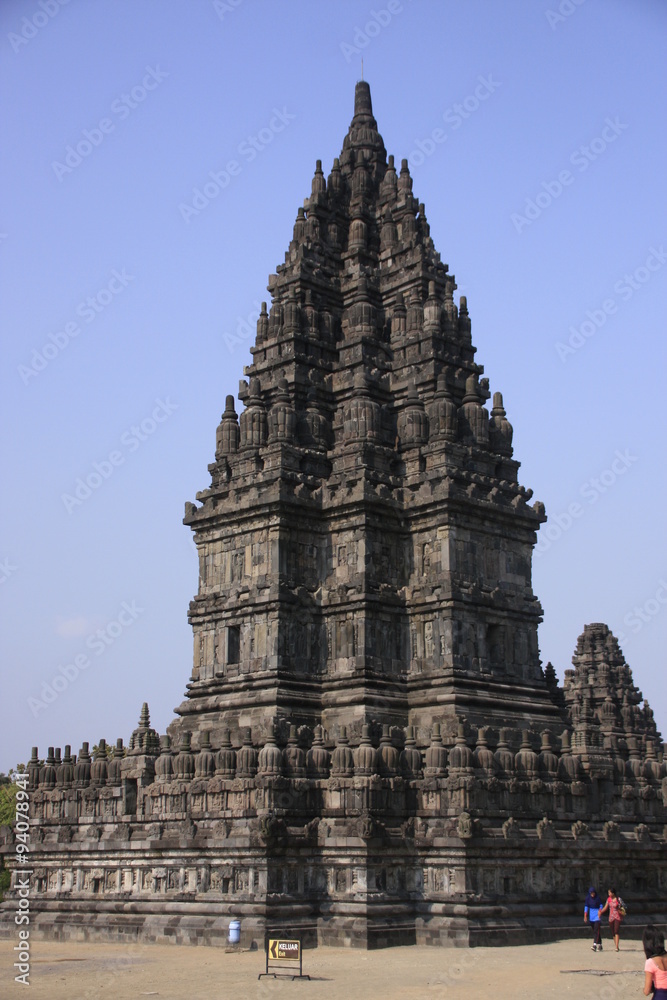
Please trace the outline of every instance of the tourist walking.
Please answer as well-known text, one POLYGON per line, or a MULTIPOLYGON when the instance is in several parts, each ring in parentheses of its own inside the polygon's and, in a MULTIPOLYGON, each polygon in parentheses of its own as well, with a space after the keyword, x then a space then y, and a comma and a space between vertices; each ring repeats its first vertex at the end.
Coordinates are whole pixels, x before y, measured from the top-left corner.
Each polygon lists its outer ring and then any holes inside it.
POLYGON ((664 934, 655 925, 647 925, 644 932, 642 941, 646 957, 645 968, 645 980, 643 992, 646 996, 653 994, 654 1000, 667 1000, 667 956, 665 952, 664 934))
POLYGON ((593 933, 593 940, 592 951, 603 951, 600 934, 600 912, 603 906, 602 902, 596 891, 595 887, 591 886, 586 897, 584 908, 584 922, 589 922, 593 933))
POLYGON ((625 913, 625 906, 622 900, 618 895, 615 888, 609 888, 607 901, 600 912, 600 916, 607 912, 609 921, 610 930, 613 937, 616 952, 619 952, 620 928, 622 919, 625 913))

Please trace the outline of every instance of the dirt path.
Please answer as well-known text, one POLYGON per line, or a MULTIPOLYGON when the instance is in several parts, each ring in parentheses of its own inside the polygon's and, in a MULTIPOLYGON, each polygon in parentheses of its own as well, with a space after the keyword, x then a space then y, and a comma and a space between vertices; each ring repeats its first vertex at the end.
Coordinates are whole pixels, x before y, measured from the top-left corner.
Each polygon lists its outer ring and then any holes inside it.
POLYGON ((132 1000, 147 996, 168 1000, 289 1000, 294 997, 310 1000, 444 1000, 537 1000, 553 1000, 571 997, 580 1000, 624 1000, 642 996, 644 958, 638 941, 626 942, 617 955, 609 941, 603 953, 593 954, 583 933, 581 940, 502 948, 463 950, 409 947, 370 952, 341 949, 320 949, 304 952, 304 972, 311 974, 312 981, 256 979, 265 966, 262 952, 229 953, 222 949, 181 946, 35 942, 31 947, 30 990, 15 982, 13 942, 0 941, 0 999, 27 996, 34 1000, 132 1000))

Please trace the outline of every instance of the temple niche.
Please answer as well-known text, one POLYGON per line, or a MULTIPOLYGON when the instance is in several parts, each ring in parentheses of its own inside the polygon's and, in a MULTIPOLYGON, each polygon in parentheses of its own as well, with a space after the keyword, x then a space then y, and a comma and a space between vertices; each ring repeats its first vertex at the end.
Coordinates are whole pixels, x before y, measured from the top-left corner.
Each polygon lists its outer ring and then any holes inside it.
MULTIPOLYGON (((34 886, 31 929, 61 937, 134 938, 223 944, 231 918, 241 918, 243 943, 262 942, 266 927, 301 935, 306 943, 378 947, 402 943, 468 945, 524 941, 579 930, 579 898, 589 883, 620 885, 636 919, 665 921, 667 782, 662 737, 608 626, 586 625, 561 688, 552 665, 540 662, 537 633, 542 613, 531 579, 532 554, 546 509, 520 481, 505 402, 475 358, 469 305, 437 251, 406 162, 387 155, 373 112, 368 82, 356 85, 354 118, 327 177, 318 159, 305 207, 299 208, 285 259, 271 276, 237 401, 229 395, 211 445, 210 483, 184 509, 199 555, 199 588, 188 609, 194 637, 193 671, 167 733, 155 731, 146 704, 127 745, 35 750, 29 765, 34 886)), ((0 911, 0 934, 9 935, 16 885, 0 911)), ((14 834, 3 827, 0 850, 11 857, 14 834)))

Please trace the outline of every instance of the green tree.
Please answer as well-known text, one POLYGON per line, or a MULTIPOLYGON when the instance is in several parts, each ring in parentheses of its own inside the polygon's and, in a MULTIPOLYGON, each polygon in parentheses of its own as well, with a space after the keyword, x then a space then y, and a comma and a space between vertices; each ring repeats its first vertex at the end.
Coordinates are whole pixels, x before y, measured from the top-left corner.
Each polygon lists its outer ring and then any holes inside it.
POLYGON ((10 826, 14 823, 16 809, 15 808, 17 787, 12 781, 0 783, 0 826, 10 826))
POLYGON ((17 785, 15 783, 15 777, 26 774, 26 768, 24 764, 18 764, 17 767, 10 770, 9 774, 0 773, 0 826, 12 826, 15 819, 16 810, 15 806, 16 802, 17 785))
POLYGON ((0 901, 1 903, 4 896, 4 894, 9 887, 11 880, 11 874, 4 864, 4 859, 2 855, 0 855, 0 901))

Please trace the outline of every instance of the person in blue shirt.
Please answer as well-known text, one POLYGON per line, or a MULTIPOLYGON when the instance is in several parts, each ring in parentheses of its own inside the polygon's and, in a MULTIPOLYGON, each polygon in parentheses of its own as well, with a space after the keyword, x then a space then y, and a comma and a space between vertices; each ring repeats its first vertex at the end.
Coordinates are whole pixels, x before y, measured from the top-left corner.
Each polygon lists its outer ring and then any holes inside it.
POLYGON ((603 903, 596 891, 595 887, 591 886, 586 897, 584 908, 584 922, 589 922, 593 932, 593 940, 592 951, 603 951, 602 946, 600 932, 600 912, 603 907, 603 903))

